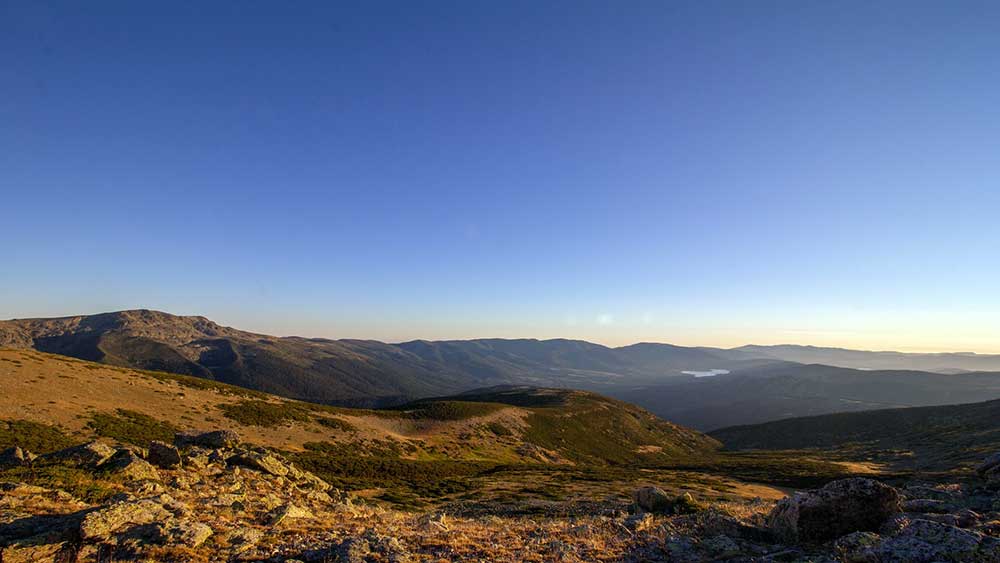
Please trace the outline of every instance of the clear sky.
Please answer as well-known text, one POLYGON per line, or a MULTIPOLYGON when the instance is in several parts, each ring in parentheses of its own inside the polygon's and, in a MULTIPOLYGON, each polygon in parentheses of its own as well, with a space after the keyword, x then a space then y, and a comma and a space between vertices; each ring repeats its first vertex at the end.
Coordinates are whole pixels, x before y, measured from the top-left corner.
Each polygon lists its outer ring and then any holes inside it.
POLYGON ((619 345, 641 340, 710 345, 789 342, 887 349, 1000 351, 1000 2, 641 1, 57 2, 0 2, 0 318, 67 315, 140 307, 203 315, 232 326, 277 334, 370 338, 569 337, 619 345))

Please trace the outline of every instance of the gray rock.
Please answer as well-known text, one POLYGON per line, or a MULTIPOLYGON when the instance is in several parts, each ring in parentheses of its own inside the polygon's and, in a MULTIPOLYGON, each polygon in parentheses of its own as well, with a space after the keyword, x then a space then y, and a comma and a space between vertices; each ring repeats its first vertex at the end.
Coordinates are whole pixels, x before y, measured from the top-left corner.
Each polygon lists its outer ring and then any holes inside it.
POLYGON ((906 512, 923 513, 945 513, 955 509, 952 504, 942 500, 930 499, 914 499, 905 501, 902 505, 902 509, 906 512))
POLYGON ((286 476, 289 472, 289 467, 280 459, 274 454, 264 451, 258 451, 248 450, 239 453, 225 460, 229 466, 241 466, 260 471, 277 476, 286 476))
POLYGON ((832 482, 819 489, 797 493, 780 501, 768 517, 768 526, 777 537, 788 542, 822 542, 838 538, 857 531, 877 531, 892 516, 901 511, 901 497, 893 487, 871 479, 861 478, 851 478, 832 482))
POLYGON ((838 539, 834 542, 833 547, 841 561, 845 563, 878 563, 878 556, 875 552, 881 541, 881 537, 877 534, 870 532, 854 532, 838 539))
POLYGON ((174 516, 159 503, 153 500, 145 499, 136 501, 116 503, 89 513, 84 518, 79 527, 80 537, 84 540, 96 541, 106 539, 117 532, 132 526, 167 522, 174 516))
POLYGON ((656 513, 666 513, 670 512, 673 502, 673 498, 660 488, 653 486, 646 486, 635 491, 634 495, 634 499, 637 506, 644 511, 656 513))
POLYGON ((130 451, 122 450, 102 466, 115 475, 129 481, 160 481, 160 475, 154 466, 139 457, 130 451))
POLYGON ((972 561, 997 563, 1000 559, 1000 541, 974 532, 926 520, 914 520, 895 536, 882 542, 876 550, 879 563, 929 563, 943 561, 957 562, 972 561))
POLYGON ((290 503, 280 507, 273 512, 270 519, 270 525, 276 526, 294 519, 313 518, 314 514, 309 510, 290 503))
POLYGON ((177 447, 199 446, 218 449, 235 447, 240 444, 240 437, 235 431, 229 430, 218 430, 200 433, 176 433, 174 442, 177 447))
POLYGON ((110 459, 117 453, 116 449, 104 443, 96 441, 67 448, 44 456, 46 459, 50 459, 72 463, 76 465, 90 467, 98 467, 110 459))
POLYGON ((188 547, 195 548, 204 543, 207 539, 213 535, 213 530, 207 525, 203 523, 179 520, 175 520, 159 525, 161 539, 164 543, 184 545, 188 547))
POLYGON ((182 460, 179 450, 175 446, 159 441, 151 441, 149 449, 147 459, 152 465, 165 469, 171 469, 181 466, 182 460))

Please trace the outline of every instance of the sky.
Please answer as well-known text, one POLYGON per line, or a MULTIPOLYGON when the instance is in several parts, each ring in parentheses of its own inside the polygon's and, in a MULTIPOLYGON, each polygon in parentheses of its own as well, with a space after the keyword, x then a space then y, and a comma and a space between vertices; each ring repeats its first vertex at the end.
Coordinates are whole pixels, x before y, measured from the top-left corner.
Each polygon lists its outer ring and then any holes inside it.
POLYGON ((787 342, 878 349, 1000 352, 1000 105, 1000 2, 637 1, 91 2, 35 2, 0 2, 0 318, 58 316, 134 308, 203 315, 224 324, 271 334, 404 340, 491 337, 577 338, 615 345, 643 341, 722 346, 787 342))

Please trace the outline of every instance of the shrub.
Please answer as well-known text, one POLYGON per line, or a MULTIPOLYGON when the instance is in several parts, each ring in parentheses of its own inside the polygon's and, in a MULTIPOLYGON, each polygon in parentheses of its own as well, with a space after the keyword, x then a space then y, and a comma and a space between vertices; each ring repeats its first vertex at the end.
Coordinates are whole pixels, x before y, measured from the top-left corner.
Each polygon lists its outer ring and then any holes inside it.
POLYGON ((291 421, 308 422, 313 420, 309 408, 295 403, 285 402, 274 403, 261 400, 245 400, 240 402, 222 404, 218 407, 226 417, 241 424, 249 426, 274 427, 291 421))
POLYGON ((0 450, 15 446, 23 448, 34 453, 47 453, 68 447, 75 443, 60 428, 45 424, 24 420, 0 421, 0 450))
POLYGON ((141 446, 148 446, 150 441, 155 440, 171 442, 177 430, 175 426, 141 413, 124 409, 117 409, 116 414, 102 413, 93 414, 88 425, 97 435, 141 446))

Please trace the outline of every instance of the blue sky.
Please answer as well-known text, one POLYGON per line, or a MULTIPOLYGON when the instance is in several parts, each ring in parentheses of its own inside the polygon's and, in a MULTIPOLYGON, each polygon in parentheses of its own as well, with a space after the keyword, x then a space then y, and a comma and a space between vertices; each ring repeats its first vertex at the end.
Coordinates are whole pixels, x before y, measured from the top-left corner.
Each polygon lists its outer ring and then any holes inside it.
POLYGON ((1000 195, 1000 4, 993 2, 572 2, 6 2, 0 5, 0 207, 5 242, 0 277, 0 317, 50 316, 142 307, 207 316, 226 324, 270 333, 363 338, 572 337, 618 345, 643 340, 712 345, 788 342, 913 350, 1000 350, 1000 295, 997 291, 1000 195))

